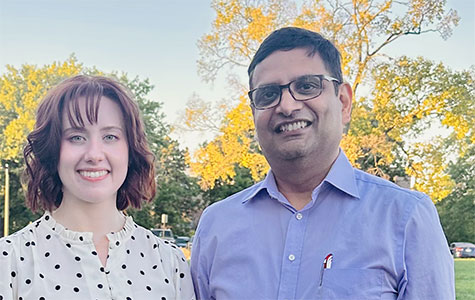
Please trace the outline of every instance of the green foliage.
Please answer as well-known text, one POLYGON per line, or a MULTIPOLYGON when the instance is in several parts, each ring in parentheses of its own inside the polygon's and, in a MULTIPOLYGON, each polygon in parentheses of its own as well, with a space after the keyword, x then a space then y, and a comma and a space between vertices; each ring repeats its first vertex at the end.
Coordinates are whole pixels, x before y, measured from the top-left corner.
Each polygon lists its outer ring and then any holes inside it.
MULTIPOLYGON (((33 213, 25 206, 24 199, 24 190, 20 183, 20 179, 23 168, 22 163, 9 162, 9 201, 10 211, 9 224, 9 232, 12 233, 19 230, 34 220, 41 216, 41 213, 33 213)), ((4 170, 2 167, 0 175, 2 179, 2 183, 0 195, 1 198, 0 203, 0 236, 3 236, 4 228, 4 199, 5 195, 4 180, 4 170)))
POLYGON ((475 138, 475 108, 472 103, 475 96, 473 85, 475 78, 474 70, 454 71, 442 64, 419 57, 415 59, 401 57, 377 65, 371 71, 374 88, 369 96, 356 103, 353 110, 351 127, 343 142, 345 150, 350 159, 356 166, 379 175, 389 175, 388 178, 393 178, 393 174, 388 173, 388 167, 393 168, 399 161, 399 169, 405 173, 417 179, 415 188, 430 195, 433 200, 437 201, 447 196, 453 187, 453 182, 447 174, 448 158, 461 155, 475 138), (443 128, 451 135, 445 136, 431 136, 431 140, 427 139, 427 132, 434 132, 433 128, 443 128))
POLYGON ((148 142, 151 149, 154 154, 159 153, 161 148, 168 146, 168 136, 170 132, 170 127, 165 121, 165 115, 162 108, 162 103, 147 98, 147 95, 153 90, 154 86, 150 83, 149 79, 141 80, 137 77, 130 79, 123 73, 121 76, 117 77, 122 83, 128 87, 135 96, 135 98, 139 105, 144 123, 148 142))
POLYGON ((249 169, 241 166, 235 165, 234 169, 236 174, 231 183, 225 182, 221 180, 216 180, 213 188, 206 190, 203 194, 204 205, 207 206, 215 202, 219 201, 228 197, 250 186, 255 183, 252 177, 249 169))
POLYGON ((474 215, 475 209, 475 144, 472 144, 464 156, 460 158, 454 163, 449 166, 449 173, 456 184, 454 189, 451 194, 438 203, 437 207, 443 228, 449 242, 475 242, 475 219, 474 215))
POLYGON ((169 139, 165 139, 168 145, 162 148, 160 153, 157 156, 157 179, 158 191, 156 199, 154 201, 154 210, 155 214, 158 218, 163 214, 167 214, 169 223, 172 227, 175 235, 190 235, 195 226, 197 220, 193 217, 201 210, 198 194, 199 196, 200 190, 196 179, 187 175, 185 171, 187 168, 185 161, 186 151, 179 149, 177 142, 169 139))
POLYGON ((151 204, 147 204, 140 210, 129 210, 129 212, 139 224, 147 228, 154 228, 159 227, 161 215, 168 214, 168 224, 173 230, 176 235, 189 235, 193 227, 192 220, 192 216, 198 208, 195 203, 199 190, 196 180, 188 176, 185 172, 187 166, 185 162, 186 151, 180 149, 177 141, 173 140, 169 137, 170 131, 170 126, 164 121, 165 115, 162 110, 162 103, 150 100, 146 96, 153 88, 148 79, 141 81, 137 78, 130 80, 125 76, 121 76, 120 80, 129 87, 135 95, 141 110, 148 142, 150 147, 156 158, 155 163, 156 168, 157 194, 151 204))
POLYGON ((132 216, 135 222, 140 225, 146 228, 154 228, 156 223, 152 208, 153 208, 153 204, 151 203, 144 203, 141 209, 137 209, 131 208, 127 209, 127 214, 132 216))

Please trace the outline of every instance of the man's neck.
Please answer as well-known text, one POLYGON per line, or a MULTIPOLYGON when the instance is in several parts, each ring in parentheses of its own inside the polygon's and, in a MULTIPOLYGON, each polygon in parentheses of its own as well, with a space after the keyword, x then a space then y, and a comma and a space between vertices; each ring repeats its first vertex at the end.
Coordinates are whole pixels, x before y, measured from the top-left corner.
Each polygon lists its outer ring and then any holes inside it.
POLYGON ((324 180, 331 168, 338 155, 338 152, 335 158, 309 161, 301 159, 283 162, 282 161, 276 164, 270 163, 274 177, 275 178, 278 190, 283 194, 295 209, 300 210, 306 206, 311 200, 313 190, 324 180))

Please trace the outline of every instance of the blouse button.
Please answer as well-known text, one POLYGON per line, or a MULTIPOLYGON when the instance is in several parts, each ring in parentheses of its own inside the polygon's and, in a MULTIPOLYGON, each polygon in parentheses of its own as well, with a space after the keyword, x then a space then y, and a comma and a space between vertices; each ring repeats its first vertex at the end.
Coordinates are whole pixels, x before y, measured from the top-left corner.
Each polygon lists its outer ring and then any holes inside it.
POLYGON ((300 220, 304 217, 303 216, 301 213, 297 213, 296 215, 296 219, 299 220, 300 220))
POLYGON ((288 258, 290 261, 294 261, 295 260, 295 256, 292 254, 291 253, 288 257, 288 258))

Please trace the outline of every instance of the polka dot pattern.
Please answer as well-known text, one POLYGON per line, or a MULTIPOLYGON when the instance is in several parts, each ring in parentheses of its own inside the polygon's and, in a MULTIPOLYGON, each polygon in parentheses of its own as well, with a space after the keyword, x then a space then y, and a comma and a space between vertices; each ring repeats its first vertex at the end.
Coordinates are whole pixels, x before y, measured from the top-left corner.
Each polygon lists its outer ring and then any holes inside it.
POLYGON ((91 233, 70 231, 54 220, 48 212, 43 217, 13 235, 0 239, 0 281, 8 284, 0 284, 0 300, 7 299, 95 299, 195 299, 188 264, 180 250, 158 238, 148 230, 135 224, 131 217, 127 217, 125 225, 121 231, 108 234, 109 244, 106 266, 102 265, 93 243, 91 233))

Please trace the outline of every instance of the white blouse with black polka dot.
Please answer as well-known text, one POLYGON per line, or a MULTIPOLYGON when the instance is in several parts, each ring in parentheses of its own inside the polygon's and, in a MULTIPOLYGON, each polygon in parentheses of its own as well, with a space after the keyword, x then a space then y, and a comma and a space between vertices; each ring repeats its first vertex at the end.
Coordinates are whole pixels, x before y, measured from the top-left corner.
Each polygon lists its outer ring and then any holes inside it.
POLYGON ((43 300, 58 299, 121 299, 125 300, 160 299, 195 299, 189 268, 182 252, 174 245, 160 239, 148 230, 134 223, 130 216, 126 218, 125 226, 121 231, 108 234, 109 244, 109 252, 105 268, 101 263, 92 241, 92 233, 70 231, 54 220, 47 211, 43 217, 14 234, 0 239, 0 300, 21 299, 43 300))

